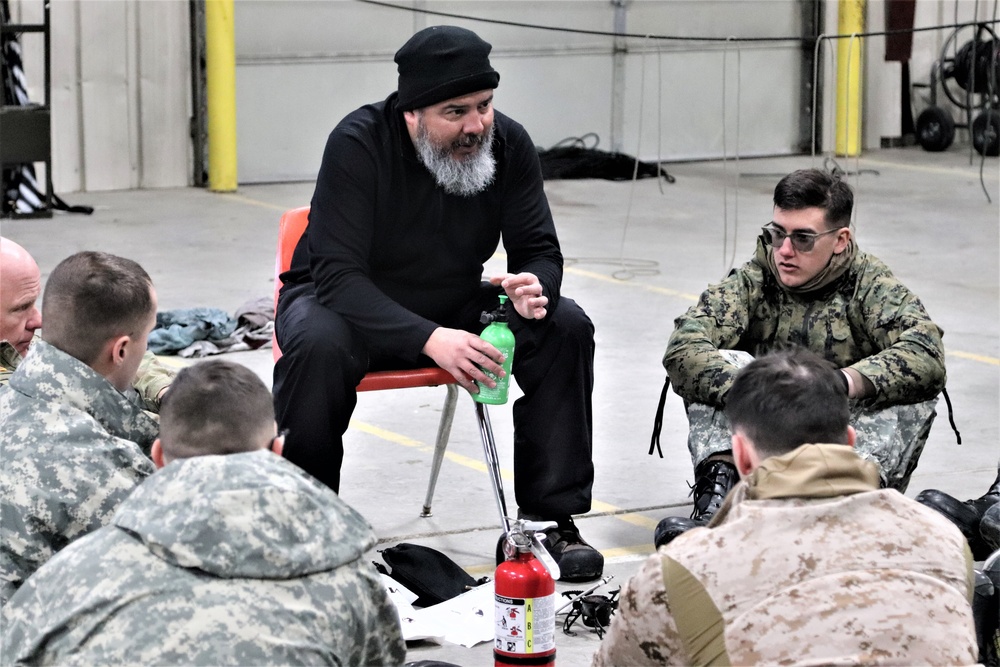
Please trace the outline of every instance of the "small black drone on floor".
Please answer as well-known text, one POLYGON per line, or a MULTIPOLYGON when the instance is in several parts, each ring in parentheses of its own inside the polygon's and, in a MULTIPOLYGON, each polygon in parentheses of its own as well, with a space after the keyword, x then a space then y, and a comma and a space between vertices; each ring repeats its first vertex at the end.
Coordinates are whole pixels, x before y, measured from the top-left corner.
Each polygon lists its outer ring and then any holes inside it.
POLYGON ((577 634, 571 629, 578 620, 582 620, 584 626, 597 634, 601 638, 611 622, 611 618, 618 607, 618 599, 620 588, 606 594, 594 593, 598 588, 608 582, 614 575, 610 575, 589 589, 582 591, 564 591, 562 595, 570 598, 556 613, 557 615, 570 608, 563 623, 563 629, 564 633, 571 636, 577 634))

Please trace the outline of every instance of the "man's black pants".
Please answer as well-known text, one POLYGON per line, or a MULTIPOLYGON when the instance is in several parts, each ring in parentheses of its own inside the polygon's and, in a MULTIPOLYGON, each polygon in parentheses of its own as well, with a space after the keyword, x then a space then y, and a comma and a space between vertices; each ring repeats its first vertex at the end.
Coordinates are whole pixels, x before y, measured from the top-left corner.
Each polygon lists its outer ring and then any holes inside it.
MULTIPOLYGON (((592 460, 592 409, 594 333, 593 323, 575 302, 563 297, 542 321, 525 321, 510 310, 509 324, 516 340, 512 373, 524 394, 513 405, 515 496, 520 511, 545 517, 589 512, 594 471, 592 460)), ((276 319, 276 336, 283 355, 275 365, 273 387, 276 416, 280 428, 289 430, 284 449, 284 456, 339 493, 344 436, 357 401, 356 387, 367 371, 426 367, 434 363, 423 355, 416 363, 374 355, 344 318, 318 303, 312 284, 286 286, 280 295, 276 319)), ((476 300, 457 309, 454 319, 445 325, 479 334, 484 326, 478 322, 481 311, 495 309, 499 288, 485 284, 476 300)))

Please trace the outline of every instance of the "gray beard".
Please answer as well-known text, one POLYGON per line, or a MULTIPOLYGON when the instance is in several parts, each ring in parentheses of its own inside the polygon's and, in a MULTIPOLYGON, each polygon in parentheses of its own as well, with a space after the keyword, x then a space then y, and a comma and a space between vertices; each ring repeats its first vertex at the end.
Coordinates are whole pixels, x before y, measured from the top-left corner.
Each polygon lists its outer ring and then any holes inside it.
MULTIPOLYGON (((431 173, 437 183, 449 194, 467 197, 473 196, 485 190, 494 180, 496 163, 492 150, 492 142, 494 135, 494 126, 479 140, 480 150, 463 160, 455 159, 452 155, 453 148, 459 146, 458 141, 452 146, 437 146, 429 139, 422 118, 419 120, 415 148, 419 159, 431 173)), ((469 140, 465 139, 464 145, 469 145, 469 140)))

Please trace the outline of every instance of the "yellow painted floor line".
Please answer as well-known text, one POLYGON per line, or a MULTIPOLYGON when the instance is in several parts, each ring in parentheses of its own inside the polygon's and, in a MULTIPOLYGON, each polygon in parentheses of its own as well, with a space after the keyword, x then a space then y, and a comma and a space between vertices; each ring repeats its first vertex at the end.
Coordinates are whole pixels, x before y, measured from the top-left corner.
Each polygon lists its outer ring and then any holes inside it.
POLYGON ((220 196, 256 206, 284 212, 294 207, 283 206, 267 202, 262 201, 241 195, 235 194, 228 194, 220 193, 220 196))
POLYGON ((975 354, 961 351, 951 350, 946 350, 946 356, 952 356, 979 362, 992 365, 1000 365, 1000 359, 993 357, 975 354))
POLYGON ((492 575, 496 569, 496 565, 477 565, 479 566, 474 566, 463 568, 467 573, 476 578, 488 575, 492 575))
MULTIPOLYGON (((433 454, 433 446, 407 436, 357 420, 350 420, 349 427, 387 441, 413 448, 425 453, 433 454)), ((658 520, 635 513, 614 514, 614 512, 620 512, 622 508, 594 499, 592 503, 592 509, 597 512, 606 513, 614 518, 652 531, 656 527, 658 520)), ((445 458, 457 464, 483 473, 487 472, 485 463, 477 459, 446 450, 445 458)), ((501 479, 513 482, 513 472, 508 469, 501 469, 501 479)))
POLYGON ((573 267, 564 268, 564 273, 569 273, 626 287, 636 288, 651 292, 684 299, 690 301, 697 301, 700 296, 671 289, 638 282, 621 280, 610 275, 573 267))
POLYGON ((601 551, 604 556, 606 561, 615 560, 631 560, 637 557, 646 557, 650 555, 654 552, 654 547, 651 539, 649 543, 624 547, 609 548, 601 551))
MULTIPOLYGON (((974 167, 952 168, 938 167, 930 165, 908 164, 903 164, 864 158, 859 163, 862 168, 869 166, 876 166, 886 168, 899 168, 897 169, 944 175, 949 175, 965 177, 972 177, 979 180, 979 170, 978 166, 974 167)), ((992 176, 996 169, 984 169, 984 176, 992 176)), ((849 160, 850 165, 854 166, 854 160, 849 160)))
POLYGON ((607 513, 617 519, 637 526, 651 530, 655 529, 659 519, 655 519, 636 513, 610 514, 621 511, 621 508, 603 502, 596 499, 592 501, 592 509, 597 512, 607 513))
MULTIPOLYGON (((599 550, 605 559, 605 567, 610 563, 623 563, 643 560, 654 553, 654 548, 652 542, 651 543, 599 550)), ((475 577, 490 575, 496 570, 495 564, 484 564, 463 568, 466 572, 475 577)), ((618 583, 624 584, 630 574, 618 583)), ((612 589, 618 586, 609 583, 612 589)))
MULTIPOLYGON (((416 448, 420 451, 433 454, 434 447, 423 442, 358 420, 351 420, 349 424, 350 427, 390 442, 416 448)), ((485 463, 477 459, 446 450, 444 458, 459 465, 484 473, 487 472, 485 463)), ((513 481, 513 472, 508 469, 501 469, 501 479, 513 481)))

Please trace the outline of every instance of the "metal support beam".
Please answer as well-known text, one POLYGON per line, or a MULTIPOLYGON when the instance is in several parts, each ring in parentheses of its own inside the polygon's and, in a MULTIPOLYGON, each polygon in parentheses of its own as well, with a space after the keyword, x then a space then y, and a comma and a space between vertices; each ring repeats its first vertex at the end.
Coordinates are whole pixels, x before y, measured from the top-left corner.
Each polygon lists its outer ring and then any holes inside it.
MULTIPOLYGON (((625 59, 628 51, 626 37, 615 36, 613 43, 613 63, 611 93, 611 126, 610 130, 611 150, 615 152, 624 152, 624 112, 626 81, 625 59)), ((627 6, 630 0, 610 0, 614 8, 613 31, 619 35, 626 34, 627 12, 627 6)))
POLYGON ((798 148, 804 154, 817 153, 821 151, 822 124, 823 52, 816 53, 815 40, 822 32, 822 0, 800 0, 801 18, 801 55, 799 133, 798 148), (814 128, 813 123, 814 85, 816 110, 814 128), (816 139, 816 145, 812 146, 814 135, 816 139), (816 73, 816 81, 812 80, 816 73))
POLYGON ((208 118, 209 189, 219 192, 231 192, 237 189, 236 99, 235 90, 235 45, 234 0, 206 0, 205 9, 208 118))
POLYGON ((194 186, 204 187, 208 185, 208 145, 206 75, 205 31, 205 0, 189 0, 190 24, 190 53, 192 112, 190 124, 193 152, 193 167, 192 182, 194 186))
MULTIPOLYGON (((861 112, 863 104, 862 66, 863 38, 841 37, 838 41, 837 72, 836 140, 835 147, 836 155, 852 157, 860 155, 862 144, 861 112)), ((843 36, 864 33, 865 0, 839 0, 838 33, 843 36)))

